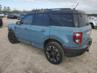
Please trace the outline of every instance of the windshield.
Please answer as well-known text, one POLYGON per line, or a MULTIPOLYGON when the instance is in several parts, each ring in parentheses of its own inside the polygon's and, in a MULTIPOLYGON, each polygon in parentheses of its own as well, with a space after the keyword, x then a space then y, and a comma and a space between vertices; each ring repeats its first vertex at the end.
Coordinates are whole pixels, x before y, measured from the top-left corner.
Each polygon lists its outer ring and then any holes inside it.
POLYGON ((82 13, 78 14, 74 14, 74 17, 75 25, 79 27, 87 26, 88 24, 88 16, 85 14, 80 14, 82 13))

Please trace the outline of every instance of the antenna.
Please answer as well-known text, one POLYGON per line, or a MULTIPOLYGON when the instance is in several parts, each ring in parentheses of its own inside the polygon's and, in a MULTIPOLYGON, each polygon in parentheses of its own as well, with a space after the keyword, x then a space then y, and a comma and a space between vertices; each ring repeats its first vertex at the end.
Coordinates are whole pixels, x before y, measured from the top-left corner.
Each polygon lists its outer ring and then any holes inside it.
POLYGON ((79 1, 81 0, 77 0, 77 2, 74 8, 73 9, 75 10, 79 4, 79 1))

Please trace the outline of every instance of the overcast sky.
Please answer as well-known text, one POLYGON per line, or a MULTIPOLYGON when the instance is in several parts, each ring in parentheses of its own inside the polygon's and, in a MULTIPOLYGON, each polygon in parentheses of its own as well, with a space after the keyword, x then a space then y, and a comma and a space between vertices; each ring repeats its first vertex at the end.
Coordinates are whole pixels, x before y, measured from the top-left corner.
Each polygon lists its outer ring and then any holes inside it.
MULTIPOLYGON (((24 10, 31 10, 36 8, 40 9, 38 8, 74 8, 76 5, 78 1, 78 0, 0 0, 0 4, 3 6, 9 6, 13 9, 24 10)), ((77 9, 86 11, 88 13, 97 13, 97 0, 79 0, 79 5, 78 5, 77 9)))

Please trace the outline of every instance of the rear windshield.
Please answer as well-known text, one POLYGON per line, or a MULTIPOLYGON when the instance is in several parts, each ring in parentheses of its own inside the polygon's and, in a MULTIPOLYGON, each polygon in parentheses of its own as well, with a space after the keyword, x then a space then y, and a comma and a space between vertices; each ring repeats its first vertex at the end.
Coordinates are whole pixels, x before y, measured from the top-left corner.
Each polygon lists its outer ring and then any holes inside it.
POLYGON ((56 14, 49 14, 50 22, 51 25, 57 26, 61 26, 74 27, 75 25, 74 26, 73 15, 70 13, 59 13, 61 14, 58 13, 56 14))
POLYGON ((81 13, 77 14, 74 14, 74 17, 75 25, 79 27, 87 26, 88 24, 88 16, 86 14, 82 14, 81 13))

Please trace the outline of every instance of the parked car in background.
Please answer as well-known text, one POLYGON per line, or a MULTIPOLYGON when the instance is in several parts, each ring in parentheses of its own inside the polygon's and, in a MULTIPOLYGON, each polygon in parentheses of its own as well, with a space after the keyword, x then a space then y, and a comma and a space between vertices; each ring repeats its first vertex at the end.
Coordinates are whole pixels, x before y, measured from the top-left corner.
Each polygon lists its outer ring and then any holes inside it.
POLYGON ((12 19, 17 19, 17 16, 11 14, 7 16, 7 18, 12 19))
POLYGON ((60 9, 48 9, 32 11, 32 12, 27 14, 16 24, 10 24, 8 27, 8 38, 11 43, 16 44, 14 43, 19 43, 21 41, 27 43, 25 42, 32 44, 34 47, 41 48, 43 49, 46 57, 49 62, 53 64, 59 64, 63 61, 64 57, 64 55, 68 57, 72 57, 81 55, 87 51, 89 51, 89 48, 92 42, 92 40, 90 36, 91 34, 91 27, 88 23, 88 19, 86 14, 77 10, 71 9, 64 9, 58 8, 60 9))
POLYGON ((91 26, 93 29, 96 28, 97 28, 97 17, 91 16, 89 18, 89 22, 91 26))
POLYGON ((7 17, 7 18, 12 19, 18 19, 19 18, 19 14, 9 14, 7 17))

